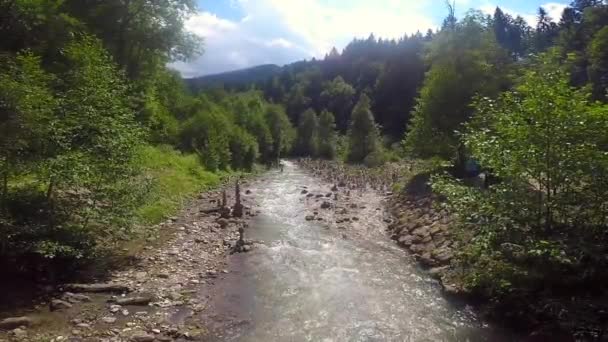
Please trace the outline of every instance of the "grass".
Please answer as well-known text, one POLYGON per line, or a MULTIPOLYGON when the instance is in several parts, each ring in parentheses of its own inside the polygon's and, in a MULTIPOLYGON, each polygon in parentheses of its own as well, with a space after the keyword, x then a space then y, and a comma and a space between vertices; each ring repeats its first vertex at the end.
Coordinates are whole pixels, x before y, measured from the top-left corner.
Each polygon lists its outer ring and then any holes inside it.
POLYGON ((145 204, 136 211, 137 220, 142 224, 156 224, 172 215, 180 209, 190 200, 200 192, 220 185, 223 179, 228 176, 230 172, 210 172, 203 167, 196 155, 186 155, 167 146, 145 146, 139 153, 140 162, 144 169, 145 176, 151 181, 151 187, 145 204))

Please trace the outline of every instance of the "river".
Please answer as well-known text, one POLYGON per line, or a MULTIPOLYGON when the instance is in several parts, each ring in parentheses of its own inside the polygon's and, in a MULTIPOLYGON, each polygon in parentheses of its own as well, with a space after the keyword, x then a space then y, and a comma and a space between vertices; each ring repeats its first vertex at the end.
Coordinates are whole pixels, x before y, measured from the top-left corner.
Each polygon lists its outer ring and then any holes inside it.
POLYGON ((508 340, 495 330, 480 322, 467 306, 451 303, 442 297, 439 285, 421 270, 407 253, 395 245, 387 236, 380 195, 368 192, 351 195, 361 204, 351 212, 359 219, 340 229, 328 221, 306 221, 305 216, 311 214, 314 198, 307 198, 301 193, 304 188, 311 193, 327 193, 332 186, 313 177, 293 163, 287 162, 284 172, 274 171, 262 180, 247 186, 254 195, 261 213, 251 223, 246 232, 248 239, 263 240, 262 244, 249 253, 233 255, 230 260, 230 273, 214 285, 209 301, 211 315, 195 316, 211 329, 212 340, 225 341, 493 341, 508 340))

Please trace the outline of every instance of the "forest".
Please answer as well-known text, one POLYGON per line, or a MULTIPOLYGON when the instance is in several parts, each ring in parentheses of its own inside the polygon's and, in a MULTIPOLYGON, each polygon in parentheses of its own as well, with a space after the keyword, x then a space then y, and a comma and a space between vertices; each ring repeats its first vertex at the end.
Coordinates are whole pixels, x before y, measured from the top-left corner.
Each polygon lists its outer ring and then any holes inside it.
POLYGON ((172 61, 187 60, 204 53, 204 40, 184 29, 185 20, 197 10, 194 0, 0 0, 0 261, 19 271, 94 258, 102 249, 130 239, 178 209, 178 203, 206 187, 218 184, 224 176, 276 164, 280 158, 311 157, 375 167, 421 159, 430 160, 436 165, 431 187, 460 218, 454 229, 465 242, 453 267, 460 269, 465 287, 498 305, 510 300, 525 300, 540 291, 562 294, 601 295, 608 277, 608 96, 608 5, 599 0, 575 0, 559 18, 550 18, 543 8, 538 9, 536 26, 497 9, 491 17, 473 9, 459 19, 450 5, 440 30, 406 35, 397 40, 379 38, 355 39, 341 51, 334 48, 322 59, 302 61, 276 69, 263 81, 258 74, 210 87, 200 86, 196 79, 186 80, 166 66, 172 61), (467 186, 463 180, 472 167, 492 176, 483 189, 467 186))

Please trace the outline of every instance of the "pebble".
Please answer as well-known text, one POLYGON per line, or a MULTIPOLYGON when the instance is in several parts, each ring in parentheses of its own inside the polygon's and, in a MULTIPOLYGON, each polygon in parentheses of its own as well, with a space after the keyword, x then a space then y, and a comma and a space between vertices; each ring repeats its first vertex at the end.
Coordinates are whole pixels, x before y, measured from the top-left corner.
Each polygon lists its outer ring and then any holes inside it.
POLYGON ((101 319, 104 323, 111 324, 115 323, 117 319, 114 317, 104 317, 101 319))

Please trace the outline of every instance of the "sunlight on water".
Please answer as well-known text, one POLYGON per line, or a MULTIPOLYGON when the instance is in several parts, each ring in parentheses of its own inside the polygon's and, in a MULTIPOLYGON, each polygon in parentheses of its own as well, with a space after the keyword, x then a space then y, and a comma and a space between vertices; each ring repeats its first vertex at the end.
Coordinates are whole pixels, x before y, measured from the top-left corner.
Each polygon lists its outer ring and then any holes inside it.
POLYGON ((380 219, 371 219, 370 237, 343 240, 335 231, 325 229, 316 223, 305 221, 304 216, 310 213, 303 204, 302 186, 306 186, 311 193, 326 193, 330 187, 288 163, 283 173, 275 172, 265 181, 251 187, 262 209, 262 215, 253 221, 247 233, 249 238, 265 240, 266 246, 237 257, 242 262, 237 278, 225 280, 240 283, 226 286, 223 293, 213 300, 218 304, 230 297, 237 303, 232 309, 241 312, 249 323, 246 328, 220 332, 223 340, 256 341, 497 341, 496 336, 480 328, 470 311, 456 309, 442 298, 437 284, 418 270, 406 253, 394 245, 386 236, 380 219))

